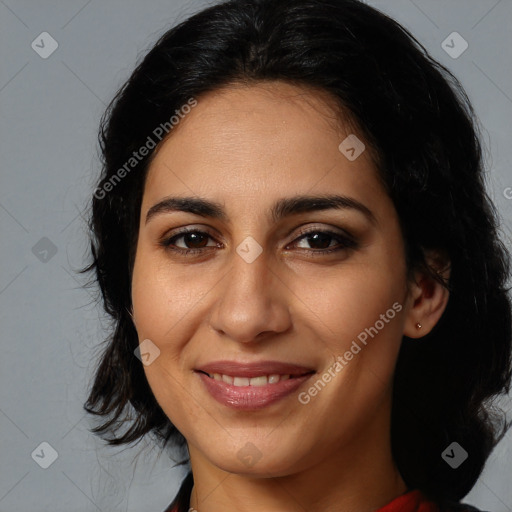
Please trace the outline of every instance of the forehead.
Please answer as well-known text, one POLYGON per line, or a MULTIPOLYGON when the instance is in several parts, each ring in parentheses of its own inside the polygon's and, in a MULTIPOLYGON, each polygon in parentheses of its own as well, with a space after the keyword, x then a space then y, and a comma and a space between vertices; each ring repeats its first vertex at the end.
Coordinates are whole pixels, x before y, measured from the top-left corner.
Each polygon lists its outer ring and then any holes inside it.
POLYGON ((197 105, 183 117, 159 148, 150 165, 145 190, 145 202, 154 201, 166 194, 179 194, 207 196, 218 195, 226 200, 256 197, 261 199, 309 192, 330 193, 335 189, 339 192, 356 194, 361 199, 379 189, 378 174, 369 153, 366 149, 352 162, 340 150, 339 145, 348 137, 357 137, 350 119, 340 117, 340 109, 333 99, 324 91, 308 89, 281 82, 231 86, 199 97, 197 105))

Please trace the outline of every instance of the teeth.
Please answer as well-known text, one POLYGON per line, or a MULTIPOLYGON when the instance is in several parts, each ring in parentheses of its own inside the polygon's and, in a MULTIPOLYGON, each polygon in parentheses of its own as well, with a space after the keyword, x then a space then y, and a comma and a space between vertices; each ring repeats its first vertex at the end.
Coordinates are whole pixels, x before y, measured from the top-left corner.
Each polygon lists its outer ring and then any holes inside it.
POLYGON ((268 380, 267 376, 258 376, 260 377, 251 378, 249 384, 249 385, 254 386, 263 386, 267 385, 268 381, 268 380))
POLYGON ((233 385, 236 386, 248 386, 250 381, 250 379, 249 378, 239 377, 234 377, 233 381, 233 385))
POLYGON ((274 374, 266 376, 265 375, 252 378, 240 377, 234 377, 227 375, 215 373, 208 375, 215 380, 225 382, 225 383, 239 387, 240 386, 264 386, 268 384, 273 384, 289 379, 291 375, 284 375, 274 374))
POLYGON ((226 375, 222 375, 222 379, 224 382, 229 384, 233 384, 233 377, 226 375))

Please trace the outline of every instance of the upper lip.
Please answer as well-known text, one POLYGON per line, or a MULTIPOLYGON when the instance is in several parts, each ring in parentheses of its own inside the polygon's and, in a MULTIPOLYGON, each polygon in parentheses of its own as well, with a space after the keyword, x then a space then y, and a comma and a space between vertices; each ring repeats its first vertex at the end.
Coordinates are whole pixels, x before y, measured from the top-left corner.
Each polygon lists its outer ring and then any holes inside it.
POLYGON ((210 362, 195 369, 209 374, 215 374, 213 373, 235 376, 251 378, 260 376, 277 374, 282 375, 291 375, 298 376, 314 372, 314 369, 295 364, 276 361, 260 361, 249 363, 244 363, 226 360, 210 362))

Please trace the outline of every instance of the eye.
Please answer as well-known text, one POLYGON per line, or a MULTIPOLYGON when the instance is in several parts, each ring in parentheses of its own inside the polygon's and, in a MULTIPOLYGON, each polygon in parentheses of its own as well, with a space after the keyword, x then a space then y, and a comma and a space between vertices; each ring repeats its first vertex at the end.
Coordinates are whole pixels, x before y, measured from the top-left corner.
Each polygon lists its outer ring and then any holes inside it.
POLYGON ((212 236, 206 232, 198 230, 191 230, 187 229, 169 238, 164 238, 159 244, 167 249, 186 255, 191 253, 200 254, 205 249, 209 249, 212 247, 218 247, 219 243, 215 243, 212 245, 208 245, 208 239, 213 240, 212 236), (186 247, 180 247, 178 243, 180 239, 185 246, 186 247))
POLYGON ((327 230, 321 230, 316 228, 303 231, 301 235, 294 241, 294 245, 302 242, 310 247, 303 247, 302 250, 314 255, 324 255, 330 253, 337 252, 346 249, 352 249, 357 247, 356 241, 352 238, 343 234, 327 230))
MULTIPOLYGON (((357 248, 357 242, 350 236, 332 231, 314 228, 301 231, 300 236, 287 246, 294 245, 305 244, 310 247, 298 247, 301 251, 306 252, 315 256, 319 256, 344 250, 357 248)), ((185 256, 192 254, 200 254, 213 248, 219 248, 223 244, 216 242, 212 235, 207 232, 195 229, 186 229, 172 236, 162 239, 158 244, 166 249, 185 256), (209 245, 209 241, 214 242, 209 245)))

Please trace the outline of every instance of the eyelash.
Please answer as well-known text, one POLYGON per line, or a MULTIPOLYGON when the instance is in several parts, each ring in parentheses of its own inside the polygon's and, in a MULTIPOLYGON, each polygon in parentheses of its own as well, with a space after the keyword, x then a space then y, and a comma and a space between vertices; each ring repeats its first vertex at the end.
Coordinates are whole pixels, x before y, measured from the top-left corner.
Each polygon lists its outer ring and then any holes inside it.
MULTIPOLYGON (((314 234, 318 234, 327 235, 337 240, 339 244, 337 247, 328 249, 302 249, 300 250, 315 256, 321 256, 349 249, 353 249, 357 248, 357 242, 350 237, 332 231, 319 229, 308 229, 300 232, 298 237, 293 242, 297 242, 314 234)), ((162 239, 159 244, 167 250, 177 253, 184 256, 203 253, 205 249, 208 250, 214 248, 213 246, 197 249, 185 249, 173 247, 173 244, 180 238, 187 234, 192 233, 205 235, 212 239, 214 238, 207 232, 196 229, 185 229, 170 237, 162 239)))

